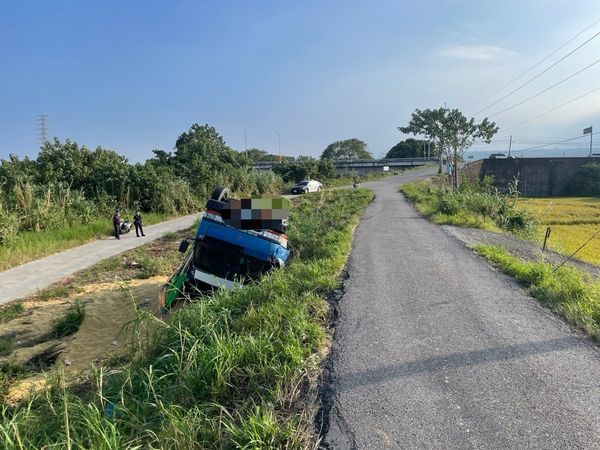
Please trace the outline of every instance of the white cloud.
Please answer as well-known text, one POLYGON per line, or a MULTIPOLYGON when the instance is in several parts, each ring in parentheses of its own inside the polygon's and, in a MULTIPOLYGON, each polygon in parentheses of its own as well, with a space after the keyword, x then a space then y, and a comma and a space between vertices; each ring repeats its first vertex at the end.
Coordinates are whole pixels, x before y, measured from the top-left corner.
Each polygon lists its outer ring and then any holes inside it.
POLYGON ((518 54, 511 50, 496 46, 478 45, 452 45, 454 46, 449 46, 437 52, 432 56, 439 58, 445 58, 478 61, 495 61, 505 59, 509 57, 513 57, 518 54))

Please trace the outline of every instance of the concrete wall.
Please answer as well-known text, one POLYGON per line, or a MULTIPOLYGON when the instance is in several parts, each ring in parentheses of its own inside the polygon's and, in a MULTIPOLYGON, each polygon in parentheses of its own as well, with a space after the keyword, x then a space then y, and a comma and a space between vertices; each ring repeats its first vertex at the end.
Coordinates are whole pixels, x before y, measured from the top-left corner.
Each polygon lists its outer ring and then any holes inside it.
POLYGON ((592 158, 527 158, 505 159, 487 159, 468 164, 460 171, 462 179, 480 179, 486 176, 492 176, 496 187, 503 192, 508 191, 508 183, 515 177, 519 180, 518 189, 522 195, 534 197, 555 196, 563 195, 565 187, 581 166, 587 163, 594 162, 600 163, 600 158, 594 157, 592 158))

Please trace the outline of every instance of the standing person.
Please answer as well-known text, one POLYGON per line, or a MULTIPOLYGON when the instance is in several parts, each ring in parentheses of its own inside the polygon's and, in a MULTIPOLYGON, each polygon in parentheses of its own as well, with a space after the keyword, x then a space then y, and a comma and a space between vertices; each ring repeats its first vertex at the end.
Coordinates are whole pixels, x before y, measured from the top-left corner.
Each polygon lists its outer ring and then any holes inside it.
POLYGON ((141 236, 146 236, 143 232, 143 221, 140 210, 138 207, 134 216, 134 223, 136 230, 136 236, 139 237, 141 232, 141 236))
POLYGON ((120 214, 119 209, 116 209, 114 214, 112 218, 113 222, 114 236, 115 234, 116 239, 120 239, 121 215, 120 217, 120 214))

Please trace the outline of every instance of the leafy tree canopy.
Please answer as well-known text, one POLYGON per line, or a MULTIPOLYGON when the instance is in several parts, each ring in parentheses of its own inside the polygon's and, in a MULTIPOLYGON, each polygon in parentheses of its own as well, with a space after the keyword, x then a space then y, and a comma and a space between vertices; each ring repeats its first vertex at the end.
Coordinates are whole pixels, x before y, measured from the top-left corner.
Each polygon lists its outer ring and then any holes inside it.
POLYGON ((279 161, 279 156, 277 155, 271 154, 266 151, 260 149, 254 148, 250 148, 244 152, 250 161, 255 162, 262 162, 279 161))
MULTIPOLYGON (((424 147, 428 145, 428 141, 411 138, 405 140, 400 142, 395 145, 389 150, 385 156, 385 158, 413 158, 422 157, 424 153, 423 151, 424 147)), ((435 148, 433 144, 429 150, 431 156, 435 156, 435 148)))
MULTIPOLYGON (((476 141, 489 143, 491 139, 497 132, 499 128, 486 117, 480 123, 476 123, 474 118, 467 119, 461 111, 457 109, 436 108, 436 109, 415 110, 407 126, 398 128, 402 133, 420 135, 434 142, 434 145, 444 153, 456 168, 460 156, 476 141)), ((456 170, 453 170, 455 188, 457 183, 456 170)))
MULTIPOLYGON (((214 183, 217 176, 232 173, 237 169, 247 166, 249 162, 245 155, 241 154, 227 146, 224 140, 213 126, 193 124, 188 132, 182 134, 176 141, 176 148, 172 159, 174 169, 176 174, 188 180, 197 195, 206 196, 210 190, 209 183, 214 183)), ((158 157, 165 157, 161 153, 158 157)))
POLYGON ((354 138, 335 142, 327 146, 321 155, 321 159, 337 160, 358 159, 373 159, 372 154, 368 151, 366 143, 358 139, 354 138))
POLYGON ((273 166, 272 170, 286 181, 292 181, 297 182, 306 179, 314 178, 322 180, 335 177, 335 168, 332 161, 327 159, 317 160, 311 157, 301 156, 295 161, 288 161, 273 166))

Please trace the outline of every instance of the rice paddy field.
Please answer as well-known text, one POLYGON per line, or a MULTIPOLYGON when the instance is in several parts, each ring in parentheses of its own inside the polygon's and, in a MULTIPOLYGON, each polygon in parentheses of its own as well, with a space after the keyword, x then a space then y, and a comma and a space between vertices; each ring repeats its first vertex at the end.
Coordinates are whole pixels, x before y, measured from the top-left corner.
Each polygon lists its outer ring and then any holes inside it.
MULTIPOLYGON (((600 198, 585 198, 556 197, 552 198, 520 198, 517 204, 518 208, 526 211, 533 215, 538 222, 538 236, 543 240, 546 228, 550 226, 551 232, 547 246, 557 252, 570 255, 600 229, 600 198)), ((577 253, 576 257, 581 260, 595 264, 600 266, 600 233, 577 253)))

